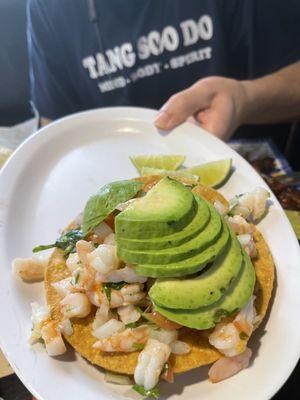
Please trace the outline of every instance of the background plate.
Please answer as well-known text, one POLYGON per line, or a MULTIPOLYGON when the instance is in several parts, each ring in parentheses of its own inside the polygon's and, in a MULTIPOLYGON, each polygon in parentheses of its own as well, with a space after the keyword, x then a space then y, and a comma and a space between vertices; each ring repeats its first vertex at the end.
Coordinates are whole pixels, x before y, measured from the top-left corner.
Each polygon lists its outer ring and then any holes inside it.
MULTIPOLYGON (((70 351, 67 355, 57 358, 48 357, 40 344, 31 349, 27 344, 30 327, 30 301, 44 301, 43 284, 25 284, 12 277, 10 264, 13 258, 30 256, 32 248, 37 244, 54 242, 59 230, 81 211, 89 195, 94 193, 102 185, 110 181, 131 178, 137 175, 129 159, 129 155, 148 154, 187 154, 186 166, 223 158, 232 158, 236 171, 220 192, 229 197, 238 193, 251 190, 257 185, 266 186, 264 182, 247 162, 225 144, 196 126, 186 123, 167 135, 161 135, 152 124, 156 111, 136 108, 107 108, 80 113, 57 121, 39 131, 19 148, 4 168, 0 176, 0 252, 1 256, 0 301, 1 328, 0 343, 4 353, 23 382, 37 398, 46 400, 75 399, 107 399, 120 398, 120 394, 129 398, 140 398, 128 388, 103 383, 103 373, 70 351)), ((207 368, 203 368, 178 376, 173 385, 161 384, 162 395, 171 399, 183 399, 196 400, 200 397, 206 400, 229 399, 257 400, 270 398, 286 380, 297 362, 300 351, 300 321, 298 317, 300 306, 300 257, 298 244, 291 227, 278 202, 272 194, 272 205, 268 214, 259 225, 271 249, 277 268, 277 281, 276 294, 269 319, 254 336, 251 345, 254 355, 251 367, 230 379, 213 386, 207 379, 207 368)))

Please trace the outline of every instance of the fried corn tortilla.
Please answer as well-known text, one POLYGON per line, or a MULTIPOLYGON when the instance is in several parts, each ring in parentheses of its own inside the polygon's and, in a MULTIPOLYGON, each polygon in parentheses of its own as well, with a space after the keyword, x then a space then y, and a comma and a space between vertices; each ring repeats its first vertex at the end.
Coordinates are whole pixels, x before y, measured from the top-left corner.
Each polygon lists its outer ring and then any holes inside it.
MULTIPOLYGON (((92 324, 96 310, 94 306, 90 315, 84 319, 72 319, 74 332, 71 336, 64 337, 76 351, 93 364, 102 367, 107 370, 122 374, 133 374, 137 361, 139 351, 131 353, 106 353, 92 347, 97 340, 92 334, 92 324)), ((210 331, 199 331, 183 328, 180 334, 180 339, 187 343, 190 347, 191 351, 187 354, 183 355, 171 355, 170 360, 175 373, 179 373, 187 371, 197 367, 212 363, 222 357, 220 353, 210 345, 207 338, 210 331)), ((274 278, 274 263, 269 249, 265 241, 259 232, 254 226, 254 236, 258 253, 257 257, 253 262, 256 273, 257 280, 255 290, 256 299, 255 302, 256 309, 261 321, 265 316, 271 296, 274 278)), ((61 250, 55 249, 51 257, 46 271, 45 282, 46 294, 47 302, 51 309, 52 316, 55 321, 59 322, 62 318, 59 308, 59 303, 62 298, 56 291, 51 284, 71 275, 66 265, 65 259, 61 250)), ((199 185, 192 190, 212 203, 218 200, 224 205, 228 204, 227 200, 218 192, 213 189, 199 185)), ((145 182, 144 189, 146 192, 155 184, 159 181, 160 177, 138 178, 145 182)))

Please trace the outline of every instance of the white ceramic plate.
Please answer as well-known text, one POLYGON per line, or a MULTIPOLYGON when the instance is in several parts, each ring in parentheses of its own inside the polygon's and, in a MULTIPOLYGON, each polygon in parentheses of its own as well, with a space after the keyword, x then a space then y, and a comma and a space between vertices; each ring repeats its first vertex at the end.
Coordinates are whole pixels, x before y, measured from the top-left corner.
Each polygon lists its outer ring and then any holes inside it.
MULTIPOLYGON (((155 111, 135 108, 109 108, 80 113, 55 122, 41 130, 22 145, 5 167, 0 176, 0 243, 1 265, 0 288, 0 331, 1 347, 15 371, 27 387, 37 398, 47 400, 86 399, 140 398, 128 388, 104 383, 102 372, 86 362, 71 350, 66 357, 49 358, 41 346, 29 347, 26 342, 30 331, 30 301, 44 301, 43 284, 25 284, 12 276, 10 264, 13 258, 30 256, 32 248, 37 244, 53 242, 58 235, 58 230, 66 225, 83 207, 89 195, 109 181, 130 178, 137 174, 129 159, 129 155, 174 153, 187 155, 187 165, 231 157, 236 171, 221 191, 228 197, 252 189, 258 185, 265 186, 264 182, 248 164, 224 143, 197 127, 187 123, 174 130, 171 134, 162 136, 153 126, 155 111)), ((277 268, 277 281, 276 294, 268 320, 254 337, 251 346, 254 351, 253 362, 247 370, 221 383, 213 385, 207 379, 207 368, 201 368, 177 377, 173 385, 161 384, 162 396, 170 399, 209 400, 229 399, 258 400, 269 399, 285 382, 297 362, 300 351, 300 321, 299 317, 300 301, 300 255, 297 241, 290 225, 277 200, 272 196, 273 204, 267 216, 259 225, 271 249, 277 268)))

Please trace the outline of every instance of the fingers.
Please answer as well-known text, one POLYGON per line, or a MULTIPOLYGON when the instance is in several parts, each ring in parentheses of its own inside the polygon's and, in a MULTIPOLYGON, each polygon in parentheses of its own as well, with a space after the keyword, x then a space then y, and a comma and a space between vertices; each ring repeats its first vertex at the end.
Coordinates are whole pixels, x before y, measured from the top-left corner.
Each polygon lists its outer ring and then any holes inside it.
POLYGON ((172 96, 164 105, 160 110, 155 120, 155 125, 158 129, 165 130, 170 130, 174 128, 185 121, 189 117, 193 115, 199 111, 209 106, 210 96, 205 85, 201 85, 199 81, 199 85, 195 85, 187 89, 172 96))

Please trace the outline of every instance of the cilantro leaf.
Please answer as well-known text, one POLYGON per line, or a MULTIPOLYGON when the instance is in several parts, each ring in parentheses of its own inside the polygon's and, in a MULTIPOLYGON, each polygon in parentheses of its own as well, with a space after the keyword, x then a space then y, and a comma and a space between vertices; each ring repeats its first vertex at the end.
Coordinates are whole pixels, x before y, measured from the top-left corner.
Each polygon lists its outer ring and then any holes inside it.
POLYGON ((81 229, 77 228, 79 229, 74 229, 68 232, 63 234, 53 243, 48 245, 43 245, 37 246, 32 250, 34 254, 35 253, 48 249, 56 247, 61 249, 64 250, 64 256, 66 257, 71 253, 75 252, 76 247, 76 243, 80 240, 84 238, 83 234, 81 229))
POLYGON ((145 346, 145 344, 141 343, 136 343, 138 342, 134 343, 133 344, 133 348, 135 348, 137 350, 143 350, 145 346))
POLYGON ((160 394, 159 390, 157 386, 150 390, 146 390, 143 386, 139 385, 133 385, 133 389, 138 393, 146 397, 152 397, 156 399, 158 399, 160 395, 160 394))

